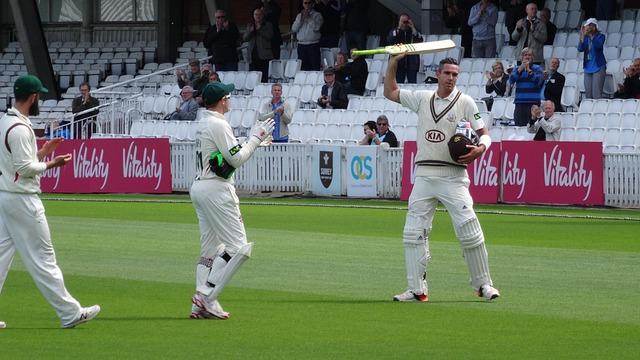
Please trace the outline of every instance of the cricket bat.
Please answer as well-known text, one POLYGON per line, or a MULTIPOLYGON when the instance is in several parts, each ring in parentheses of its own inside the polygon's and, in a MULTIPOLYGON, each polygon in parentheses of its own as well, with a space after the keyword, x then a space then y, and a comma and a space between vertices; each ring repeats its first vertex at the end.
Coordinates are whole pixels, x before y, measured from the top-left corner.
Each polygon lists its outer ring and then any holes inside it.
POLYGON ((448 40, 443 40, 426 42, 407 44, 396 44, 374 49, 362 50, 355 50, 351 53, 357 56, 381 54, 388 54, 395 55, 404 53, 411 54, 418 54, 431 53, 449 50, 450 49, 455 48, 455 43, 450 39, 448 40))

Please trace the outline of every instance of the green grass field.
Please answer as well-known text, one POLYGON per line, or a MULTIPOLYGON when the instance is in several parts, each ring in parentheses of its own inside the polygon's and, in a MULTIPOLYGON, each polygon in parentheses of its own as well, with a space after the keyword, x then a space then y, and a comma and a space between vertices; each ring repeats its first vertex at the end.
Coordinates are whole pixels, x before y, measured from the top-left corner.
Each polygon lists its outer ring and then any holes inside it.
MULTIPOLYGON (((493 280, 503 296, 491 304, 473 296, 461 252, 446 212, 437 212, 431 237, 430 302, 425 304, 403 304, 390 301, 393 295, 405 289, 404 258, 401 237, 406 204, 401 202, 373 201, 270 199, 243 199, 242 209, 248 236, 255 244, 253 255, 222 294, 220 302, 233 315, 229 321, 188 320, 200 237, 194 212, 184 196, 171 196, 176 203, 75 201, 44 200, 59 262, 71 293, 85 305, 99 303, 103 309, 98 319, 72 330, 62 330, 52 309, 44 300, 17 258, 0 297, 0 319, 6 321, 9 328, 0 330, 0 359, 312 359, 392 359, 415 358, 460 359, 636 359, 640 351, 640 211, 501 206, 478 206, 487 241, 493 280), (360 204, 369 208, 290 206, 283 203, 337 205, 360 204), (627 220, 603 219, 607 217, 631 218, 627 220)), ((95 200, 124 197, 88 196, 95 200)), ((163 199, 155 197, 135 197, 141 199, 163 199)))

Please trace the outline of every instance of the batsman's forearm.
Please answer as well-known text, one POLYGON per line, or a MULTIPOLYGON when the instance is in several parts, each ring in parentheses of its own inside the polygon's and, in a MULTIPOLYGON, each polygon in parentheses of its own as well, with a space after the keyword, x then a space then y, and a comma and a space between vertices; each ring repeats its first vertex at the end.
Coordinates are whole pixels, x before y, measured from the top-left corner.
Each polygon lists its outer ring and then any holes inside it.
POLYGON ((384 96, 389 99, 395 101, 399 101, 399 97, 395 100, 392 95, 398 91, 398 85, 396 80, 396 76, 398 61, 392 58, 388 63, 386 75, 384 81, 384 96))

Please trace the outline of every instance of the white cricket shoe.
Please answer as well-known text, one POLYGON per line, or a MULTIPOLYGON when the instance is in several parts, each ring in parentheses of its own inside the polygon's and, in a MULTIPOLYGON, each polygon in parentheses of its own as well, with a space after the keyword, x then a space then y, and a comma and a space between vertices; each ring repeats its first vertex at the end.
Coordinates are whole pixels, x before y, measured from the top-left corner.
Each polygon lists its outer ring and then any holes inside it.
POLYGON ((101 309, 99 305, 95 305, 85 308, 81 308, 80 314, 77 318, 70 322, 61 326, 66 329, 70 328, 74 328, 76 326, 89 321, 95 318, 99 313, 101 309))
POLYGON ((6 323, 4 321, 0 321, 0 329, 6 328, 6 323))
POLYGON ((229 318, 230 314, 227 312, 225 312, 217 300, 210 302, 207 300, 205 296, 197 292, 192 298, 192 312, 190 317, 194 319, 216 319, 225 320, 229 318), (193 311, 197 309, 197 311, 193 311))
POLYGON ((393 297, 393 301, 408 302, 428 302, 428 295, 426 294, 415 294, 412 290, 408 290, 403 293, 397 295, 393 297))
POLYGON ((484 285, 476 292, 477 296, 482 297, 489 301, 493 300, 499 297, 500 295, 499 291, 495 288, 490 285, 484 285))

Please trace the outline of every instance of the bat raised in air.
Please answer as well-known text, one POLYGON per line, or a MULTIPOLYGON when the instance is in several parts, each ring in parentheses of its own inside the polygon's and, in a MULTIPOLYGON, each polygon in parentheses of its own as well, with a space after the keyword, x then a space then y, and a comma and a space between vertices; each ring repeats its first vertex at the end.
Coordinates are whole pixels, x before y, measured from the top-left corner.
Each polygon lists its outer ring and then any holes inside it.
POLYGON ((431 53, 449 50, 456 47, 455 43, 451 40, 440 40, 438 41, 434 41, 417 43, 407 44, 396 44, 374 49, 362 50, 354 50, 351 55, 362 56, 380 54, 388 54, 395 55, 404 53, 411 54, 418 54, 431 53))

